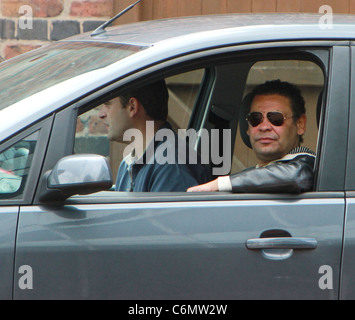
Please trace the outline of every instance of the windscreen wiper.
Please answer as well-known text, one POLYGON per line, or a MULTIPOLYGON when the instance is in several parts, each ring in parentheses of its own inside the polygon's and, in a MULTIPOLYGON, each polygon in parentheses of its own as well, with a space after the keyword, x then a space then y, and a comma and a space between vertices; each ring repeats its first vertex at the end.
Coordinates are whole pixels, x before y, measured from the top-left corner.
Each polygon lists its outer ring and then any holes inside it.
POLYGON ((140 2, 143 0, 138 0, 133 4, 129 6, 125 9, 109 20, 101 25, 91 33, 91 36, 95 36, 103 33, 106 32, 105 28, 128 11, 130 10, 140 2))

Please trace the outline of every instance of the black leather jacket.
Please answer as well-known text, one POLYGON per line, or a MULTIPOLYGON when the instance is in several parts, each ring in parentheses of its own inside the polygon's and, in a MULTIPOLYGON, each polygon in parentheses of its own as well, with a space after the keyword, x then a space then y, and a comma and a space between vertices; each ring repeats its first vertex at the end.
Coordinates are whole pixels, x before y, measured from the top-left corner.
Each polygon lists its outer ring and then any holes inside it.
POLYGON ((264 167, 247 169, 241 172, 230 176, 232 187, 232 191, 236 193, 299 193, 313 190, 315 153, 309 149, 304 147, 292 149, 287 156, 264 167))

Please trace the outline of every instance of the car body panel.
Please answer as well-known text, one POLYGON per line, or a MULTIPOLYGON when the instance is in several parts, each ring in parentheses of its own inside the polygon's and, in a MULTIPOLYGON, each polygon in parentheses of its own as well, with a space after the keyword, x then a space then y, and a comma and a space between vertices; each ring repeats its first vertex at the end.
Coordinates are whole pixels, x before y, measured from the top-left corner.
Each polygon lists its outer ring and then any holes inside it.
MULTIPOLYGON (((15 299, 64 299, 69 298, 92 299, 241 299, 245 298, 274 299, 288 298, 337 299, 344 212, 344 199, 313 199, 293 201, 256 200, 151 203, 117 204, 95 205, 75 205, 75 200, 69 205, 57 209, 45 207, 21 207, 16 258, 16 269, 24 263, 32 266, 36 278, 36 289, 25 291, 15 287, 15 299), (278 250, 253 251, 246 248, 245 241, 251 238, 259 238, 262 232, 275 229, 288 231, 293 237, 315 237, 319 246, 313 250, 294 250, 290 257, 284 259, 278 250), (318 272, 322 264, 332 266, 334 274, 334 290, 320 290, 318 283, 318 272), (267 256, 274 256, 274 260, 267 256)), ((90 203, 90 196, 85 199, 90 203)))
POLYGON ((0 220, 0 279, 1 277, 0 286, 0 300, 9 300, 13 298, 13 283, 14 271, 15 245, 18 215, 19 208, 15 206, 10 207, 1 207, 0 220))

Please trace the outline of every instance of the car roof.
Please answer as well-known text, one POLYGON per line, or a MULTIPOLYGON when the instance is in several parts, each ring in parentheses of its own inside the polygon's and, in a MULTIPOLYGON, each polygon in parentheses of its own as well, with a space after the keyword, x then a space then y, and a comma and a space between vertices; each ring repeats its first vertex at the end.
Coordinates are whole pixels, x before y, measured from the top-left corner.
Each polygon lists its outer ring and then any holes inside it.
POLYGON ((200 33, 213 32, 218 32, 222 35, 228 29, 249 29, 249 32, 257 33, 260 40, 274 40, 274 37, 270 38, 268 32, 265 32, 265 27, 276 29, 280 39, 287 37, 291 27, 294 31, 291 37, 296 38, 302 38, 306 29, 308 34, 307 38, 313 37, 319 39, 321 34, 326 38, 338 38, 351 39, 355 38, 355 15, 341 15, 337 14, 331 15, 299 13, 292 13, 286 14, 282 13, 256 14, 250 14, 228 14, 184 17, 138 22, 106 28, 106 32, 95 36, 91 36, 91 32, 65 39, 71 41, 99 41, 147 45, 153 45, 159 42, 185 36, 193 37, 200 33))

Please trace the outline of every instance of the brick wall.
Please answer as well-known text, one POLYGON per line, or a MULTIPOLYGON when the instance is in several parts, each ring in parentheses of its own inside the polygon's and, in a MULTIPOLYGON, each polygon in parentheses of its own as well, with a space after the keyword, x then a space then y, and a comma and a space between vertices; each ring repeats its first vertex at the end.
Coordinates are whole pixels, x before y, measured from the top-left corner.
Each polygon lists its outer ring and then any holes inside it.
POLYGON ((0 60, 8 59, 17 55, 52 42, 58 40, 80 33, 92 30, 112 16, 114 12, 114 0, 0 0, 0 60))

